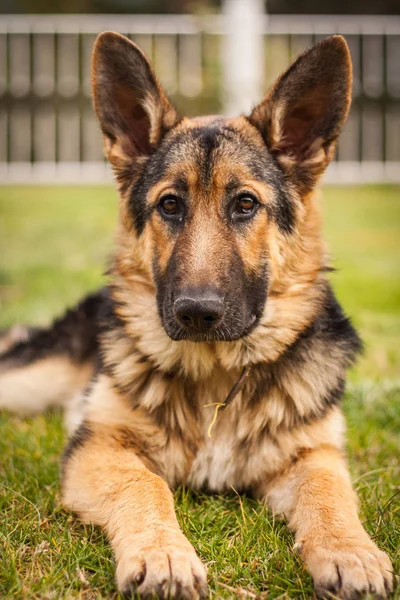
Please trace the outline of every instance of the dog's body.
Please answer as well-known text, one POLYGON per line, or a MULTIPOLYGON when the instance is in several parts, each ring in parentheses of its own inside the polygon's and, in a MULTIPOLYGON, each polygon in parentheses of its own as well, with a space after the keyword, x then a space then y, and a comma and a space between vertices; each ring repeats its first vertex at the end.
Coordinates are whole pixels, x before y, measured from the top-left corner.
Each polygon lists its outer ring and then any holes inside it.
POLYGON ((349 599, 368 592, 383 598, 391 588, 391 562, 371 541, 361 526, 343 452, 345 424, 338 404, 344 388, 345 373, 360 349, 359 338, 337 303, 326 277, 327 264, 313 188, 332 157, 335 143, 349 107, 351 68, 347 47, 341 37, 330 38, 300 56, 249 117, 181 119, 165 97, 145 57, 132 43, 114 33, 99 36, 93 58, 93 83, 95 106, 103 131, 107 156, 114 168, 120 194, 120 223, 109 287, 88 298, 47 331, 12 332, 2 340, 3 354, 0 363, 0 405, 15 408, 44 407, 55 401, 73 406, 70 422, 71 434, 63 459, 63 502, 83 518, 105 527, 116 555, 118 587, 127 594, 138 589, 142 597, 198 598, 207 592, 204 570, 192 547, 178 528, 170 488, 182 484, 214 491, 243 490, 266 502, 274 512, 285 514, 296 536, 296 544, 313 577, 317 594, 349 599))

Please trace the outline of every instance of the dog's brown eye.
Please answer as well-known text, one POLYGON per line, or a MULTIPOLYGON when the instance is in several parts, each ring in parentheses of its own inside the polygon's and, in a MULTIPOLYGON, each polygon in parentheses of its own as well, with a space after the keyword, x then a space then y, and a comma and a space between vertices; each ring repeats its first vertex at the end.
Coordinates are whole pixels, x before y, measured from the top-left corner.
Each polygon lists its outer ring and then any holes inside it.
POLYGON ((252 196, 248 194, 243 194, 236 198, 233 206, 232 219, 235 221, 242 221, 251 218, 255 213, 258 207, 258 203, 256 199, 252 196))
POLYGON ((254 199, 249 196, 241 196, 237 201, 237 210, 238 210, 246 214, 250 212, 254 209, 255 203, 254 199))
POLYGON ((181 219, 183 215, 183 206, 179 198, 173 195, 168 195, 161 199, 159 206, 159 211, 160 209, 161 215, 165 218, 175 218, 181 219))
POLYGON ((172 197, 168 197, 162 201, 162 207, 165 212, 169 214, 173 214, 176 213, 177 209, 177 201, 176 199, 172 197))

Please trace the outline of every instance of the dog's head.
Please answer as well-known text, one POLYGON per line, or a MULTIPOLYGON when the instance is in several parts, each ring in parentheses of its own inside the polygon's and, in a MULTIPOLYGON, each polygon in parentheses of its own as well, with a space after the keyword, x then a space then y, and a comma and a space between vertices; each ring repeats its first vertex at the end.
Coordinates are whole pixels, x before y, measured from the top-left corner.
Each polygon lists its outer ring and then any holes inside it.
MULTIPOLYGON (((350 102, 351 64, 347 45, 341 36, 330 37, 303 53, 277 81, 267 95, 249 116, 232 119, 217 117, 181 118, 165 96, 146 57, 132 42, 120 35, 106 32, 97 39, 93 56, 93 81, 94 103, 104 137, 106 156, 114 168, 121 198, 121 229, 131 256, 127 259, 149 273, 155 285, 160 318, 167 333, 173 340, 215 341, 240 339, 257 326, 270 294, 276 293, 280 248, 294 240, 302 253, 308 242, 304 237, 311 228, 304 227, 307 200, 316 182, 331 160, 338 135, 347 115, 350 102), (303 223, 303 239, 299 232, 299 221, 303 223)), ((282 260, 279 285, 284 285, 285 274, 282 260)))

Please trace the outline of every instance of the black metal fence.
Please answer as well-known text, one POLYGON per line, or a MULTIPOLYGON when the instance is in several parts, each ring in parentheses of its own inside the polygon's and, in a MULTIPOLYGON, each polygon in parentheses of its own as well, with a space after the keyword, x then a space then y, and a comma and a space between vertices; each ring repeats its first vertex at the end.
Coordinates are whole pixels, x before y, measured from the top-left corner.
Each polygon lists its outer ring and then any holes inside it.
MULTIPOLYGON (((112 29, 127 35, 137 42, 153 61, 158 75, 171 96, 182 110, 188 114, 223 111, 226 99, 222 85, 224 64, 221 49, 223 38, 227 33, 223 15, 215 15, 202 18, 187 15, 121 16, 105 15, 19 16, 2 16, 0 23, 0 182, 62 182, 109 181, 110 174, 102 156, 102 142, 91 106, 90 89, 90 58, 93 42, 98 32, 112 29)), ((319 39, 333 33, 343 33, 350 46, 354 68, 353 106, 339 144, 336 160, 328 172, 327 179, 334 182, 400 182, 400 18, 372 16, 297 16, 263 15, 260 24, 264 38, 264 81, 265 89, 296 54, 319 39)))

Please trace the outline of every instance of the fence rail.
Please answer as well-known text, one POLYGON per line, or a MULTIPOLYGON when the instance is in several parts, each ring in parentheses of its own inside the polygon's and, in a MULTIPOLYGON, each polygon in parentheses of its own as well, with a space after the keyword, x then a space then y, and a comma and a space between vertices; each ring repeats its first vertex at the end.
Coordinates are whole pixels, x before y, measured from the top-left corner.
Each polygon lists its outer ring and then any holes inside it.
MULTIPOLYGON (((162 82, 177 105, 188 114, 223 111, 227 104, 224 73, 223 44, 229 32, 226 16, 156 15, 121 16, 117 15, 2 15, 0 22, 0 182, 85 182, 110 181, 111 175, 102 158, 102 143, 91 105, 90 90, 90 54, 96 34, 105 29, 120 31, 138 43, 151 59, 162 82)), ((327 180, 337 182, 400 182, 400 17, 368 16, 303 16, 265 15, 257 20, 258 35, 262 36, 263 62, 262 84, 265 89, 296 54, 316 41, 332 33, 342 33, 348 41, 354 65, 353 106, 338 147, 337 156, 328 173, 327 180)))

